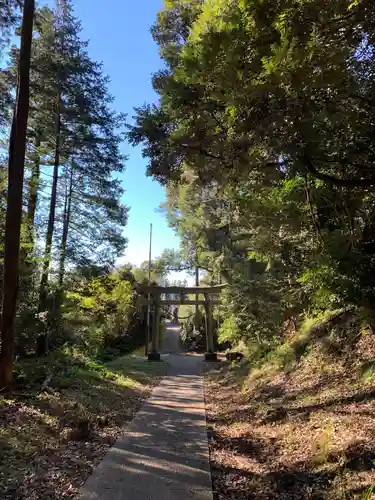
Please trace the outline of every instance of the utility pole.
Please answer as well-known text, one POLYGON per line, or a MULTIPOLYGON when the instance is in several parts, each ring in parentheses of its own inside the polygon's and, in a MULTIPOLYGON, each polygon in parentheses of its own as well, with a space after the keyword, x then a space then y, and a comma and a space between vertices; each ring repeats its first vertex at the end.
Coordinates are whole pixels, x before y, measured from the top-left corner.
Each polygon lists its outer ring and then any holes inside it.
MULTIPOLYGON (((150 338, 150 316, 151 306, 150 302, 151 298, 151 294, 149 292, 148 294, 147 319, 146 337, 145 348, 145 355, 147 356, 148 354, 150 338)), ((149 255, 148 276, 148 283, 150 286, 151 282, 151 270, 152 248, 152 231, 153 227, 151 222, 150 224, 149 243, 149 255)))

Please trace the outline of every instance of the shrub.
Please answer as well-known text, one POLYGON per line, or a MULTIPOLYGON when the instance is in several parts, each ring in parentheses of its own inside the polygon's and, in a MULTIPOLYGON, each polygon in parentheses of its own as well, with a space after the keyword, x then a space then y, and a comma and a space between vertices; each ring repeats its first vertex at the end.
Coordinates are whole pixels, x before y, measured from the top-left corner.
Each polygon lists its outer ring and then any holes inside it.
POLYGON ((182 325, 181 332, 181 340, 184 348, 189 350, 204 351, 206 342, 205 341, 205 332, 204 327, 202 324, 199 329, 195 329, 195 319, 194 315, 193 315, 186 319, 182 325))
MULTIPOLYGON (((104 275, 88 281, 82 286, 67 294, 64 312, 66 318, 80 318, 80 325, 75 329, 80 331, 77 340, 87 348, 93 350, 96 356, 101 359, 110 359, 116 355, 124 353, 143 344, 144 340, 144 327, 142 315, 138 314, 136 310, 135 295, 131 282, 127 280, 122 280, 120 276, 116 274, 104 275)), ((69 320, 67 324, 71 326, 69 320)))

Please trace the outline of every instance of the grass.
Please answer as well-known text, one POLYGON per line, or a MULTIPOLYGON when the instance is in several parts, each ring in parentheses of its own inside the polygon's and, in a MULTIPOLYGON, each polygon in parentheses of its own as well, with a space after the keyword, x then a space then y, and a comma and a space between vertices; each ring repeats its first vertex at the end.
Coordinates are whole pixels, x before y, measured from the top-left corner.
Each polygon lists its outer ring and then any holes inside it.
POLYGON ((305 321, 300 331, 279 344, 250 348, 248 358, 241 363, 223 368, 220 373, 207 374, 205 384, 213 479, 216 498, 251 499, 264 500, 311 499, 334 500, 369 499, 374 497, 375 471, 375 443, 373 437, 373 416, 375 412, 375 389, 374 382, 375 336, 361 334, 360 320, 351 313, 337 311, 322 318, 305 321))
POLYGON ((373 500, 374 496, 373 496, 375 492, 375 485, 373 485, 365 492, 363 496, 363 500, 373 500))
POLYGON ((72 498, 97 462, 120 434, 125 423, 131 420, 143 400, 164 373, 164 363, 149 363, 131 356, 124 356, 105 363, 94 360, 75 350, 63 350, 42 358, 26 360, 16 365, 16 388, 11 396, 0 397, 0 499, 22 498, 29 500, 43 499, 72 498), (47 388, 42 389, 44 381, 48 381, 47 388))
POLYGON ((145 356, 145 346, 140 346, 132 351, 131 356, 135 358, 144 358, 145 356))

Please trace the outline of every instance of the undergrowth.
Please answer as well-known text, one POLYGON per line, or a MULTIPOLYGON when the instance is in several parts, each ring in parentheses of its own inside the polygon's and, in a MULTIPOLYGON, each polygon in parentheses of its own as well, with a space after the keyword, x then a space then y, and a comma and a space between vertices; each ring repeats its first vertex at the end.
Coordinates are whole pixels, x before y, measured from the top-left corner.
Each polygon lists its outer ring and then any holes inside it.
POLYGON ((375 447, 373 437, 373 417, 375 410, 375 389, 374 378, 375 356, 375 337, 357 310, 336 310, 314 318, 306 318, 298 330, 287 334, 282 342, 278 337, 269 342, 253 344, 242 350, 246 355, 242 362, 233 364, 207 376, 206 391, 210 432, 213 436, 210 442, 215 490, 218 499, 231 492, 231 498, 284 499, 288 498, 341 500, 373 498, 375 479, 375 447))
MULTIPOLYGON (((246 356, 244 363, 251 369, 252 376, 256 377, 265 372, 271 374, 280 371, 289 372, 295 368, 303 358, 307 357, 315 347, 321 352, 320 361, 325 357, 327 362, 333 361, 329 358, 337 356, 337 359, 345 355, 348 360, 352 354, 353 361, 360 361, 352 347, 362 338, 370 334, 361 316, 354 314, 351 310, 341 309, 333 311, 326 311, 317 317, 306 317, 297 332, 288 335, 282 340, 274 336, 272 341, 252 343, 244 349, 246 356)), ((362 381, 371 382, 375 380, 375 360, 370 356, 363 360, 357 367, 358 376, 362 381)), ((320 367, 324 370, 324 364, 320 367)))
POLYGON ((34 498, 30 493, 35 491, 36 498, 59 499, 72 483, 77 488, 91 471, 92 464, 100 458, 121 432, 121 427, 131 419, 143 399, 164 372, 164 363, 149 363, 132 356, 121 356, 106 362, 96 359, 81 350, 71 347, 65 347, 52 352, 47 356, 22 360, 15 364, 15 386, 12 394, 0 397, 0 499, 21 498, 34 498))

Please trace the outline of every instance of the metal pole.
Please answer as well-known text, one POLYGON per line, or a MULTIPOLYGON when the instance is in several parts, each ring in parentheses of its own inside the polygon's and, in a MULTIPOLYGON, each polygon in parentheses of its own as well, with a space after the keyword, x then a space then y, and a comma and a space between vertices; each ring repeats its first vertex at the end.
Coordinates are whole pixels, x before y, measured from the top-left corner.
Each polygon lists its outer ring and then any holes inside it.
MULTIPOLYGON (((149 302, 147 308, 147 321, 145 353, 146 357, 148 355, 150 339, 150 310, 151 306, 150 303, 151 295, 149 292, 148 296, 148 300, 149 302)), ((150 223, 149 249, 149 256, 148 277, 148 283, 150 286, 151 282, 151 272, 152 240, 152 223, 150 223)))

